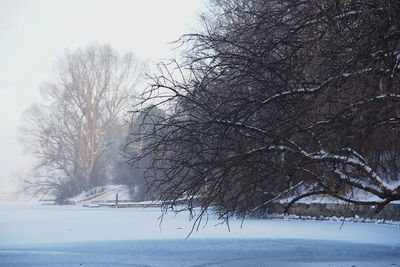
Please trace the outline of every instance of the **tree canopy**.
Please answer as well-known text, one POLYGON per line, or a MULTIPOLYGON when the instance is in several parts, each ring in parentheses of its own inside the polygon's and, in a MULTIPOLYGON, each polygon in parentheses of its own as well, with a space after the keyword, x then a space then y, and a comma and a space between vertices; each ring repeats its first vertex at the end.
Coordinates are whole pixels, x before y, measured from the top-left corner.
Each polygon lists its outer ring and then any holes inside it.
POLYGON ((154 153, 152 168, 163 174, 155 181, 163 189, 161 197, 167 209, 183 202, 190 211, 197 206, 202 207, 199 218, 211 207, 215 208, 224 219, 236 214, 243 215, 261 210, 270 202, 285 199, 289 201, 288 206, 307 196, 329 196, 354 204, 376 205, 378 211, 392 201, 400 199, 399 175, 400 127, 400 3, 394 0, 336 1, 215 0, 208 14, 204 15, 204 29, 202 33, 184 35, 179 41, 186 49, 183 61, 160 64, 160 73, 152 77, 152 85, 145 93, 145 103, 159 103, 166 111, 166 116, 151 133, 136 136, 139 141, 153 140, 143 153, 154 153))

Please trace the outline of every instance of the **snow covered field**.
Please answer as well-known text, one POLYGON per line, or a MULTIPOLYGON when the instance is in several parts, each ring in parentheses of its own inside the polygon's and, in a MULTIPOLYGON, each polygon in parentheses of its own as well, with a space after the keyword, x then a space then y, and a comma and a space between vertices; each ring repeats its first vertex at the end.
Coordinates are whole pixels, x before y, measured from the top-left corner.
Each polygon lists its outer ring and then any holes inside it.
POLYGON ((87 208, 76 206, 41 206, 37 204, 0 204, 0 266, 350 266, 400 266, 400 226, 354 223, 345 223, 342 228, 340 222, 269 220, 246 219, 241 229, 241 220, 231 220, 230 225, 230 233, 225 225, 216 225, 218 221, 210 217, 205 228, 193 233, 188 240, 184 240, 191 228, 193 222, 188 222, 188 213, 176 215, 170 214, 165 216, 161 225, 158 219, 161 213, 158 208, 138 209, 87 208))

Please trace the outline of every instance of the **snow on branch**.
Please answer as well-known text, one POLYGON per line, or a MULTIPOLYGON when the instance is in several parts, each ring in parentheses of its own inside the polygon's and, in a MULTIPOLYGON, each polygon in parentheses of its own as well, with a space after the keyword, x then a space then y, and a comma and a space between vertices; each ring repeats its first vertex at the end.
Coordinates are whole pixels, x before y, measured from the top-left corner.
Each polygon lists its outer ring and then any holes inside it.
POLYGON ((349 153, 350 153, 356 157, 364 163, 366 163, 366 161, 363 156, 356 152, 356 151, 349 147, 345 147, 347 148, 343 148, 338 151, 345 151, 349 153))
POLYGON ((228 125, 236 126, 242 128, 248 129, 254 131, 255 131, 262 134, 267 134, 270 133, 266 130, 264 130, 255 126, 251 125, 247 125, 243 123, 239 122, 229 121, 231 120, 225 120, 217 119, 216 122, 228 125))
MULTIPOLYGON (((318 91, 323 88, 327 85, 334 80, 335 80, 342 77, 345 78, 352 76, 363 74, 368 72, 375 71, 392 72, 392 79, 395 69, 399 67, 400 54, 396 56, 397 60, 396 63, 392 70, 379 68, 366 68, 358 71, 350 72, 345 72, 339 75, 330 77, 317 86, 308 88, 299 88, 293 89, 279 93, 273 95, 262 101, 261 104, 263 105, 274 100, 285 96, 304 93, 312 93, 318 91)), ((386 94, 385 96, 395 97, 399 97, 400 95, 392 94, 386 94)))
POLYGON ((396 62, 393 67, 391 74, 390 78, 391 77, 393 79, 395 72, 399 65, 400 58, 400 54, 399 53, 396 57, 396 62))
POLYGON ((397 94, 390 93, 386 94, 382 94, 371 98, 365 101, 360 101, 356 103, 350 105, 345 108, 347 109, 352 108, 366 104, 373 102, 377 100, 382 100, 386 98, 391 98, 395 99, 400 100, 400 94, 397 94))
MULTIPOLYGON (((363 162, 359 159, 353 156, 347 156, 332 154, 322 150, 318 152, 314 153, 309 153, 303 150, 295 151, 308 159, 315 161, 328 161, 337 162, 350 165, 355 167, 359 169, 369 176, 377 186, 385 192, 393 192, 399 188, 399 186, 394 186, 387 183, 375 172, 374 172, 370 166, 363 162)), ((294 152, 292 148, 280 145, 278 146, 270 146, 269 149, 271 149, 294 152)))
POLYGON ((344 173, 338 169, 335 169, 334 172, 335 173, 338 175, 339 179, 340 179, 353 186, 363 190, 367 192, 369 192, 382 198, 384 197, 382 193, 376 190, 375 190, 369 186, 361 183, 361 180, 352 178, 350 175, 344 173))
POLYGON ((267 147, 265 146, 257 148, 251 150, 244 153, 229 155, 228 157, 229 159, 242 157, 245 156, 250 156, 257 153, 261 152, 267 149, 267 147))
POLYGON ((309 88, 299 88, 287 91, 273 95, 261 102, 261 104, 265 104, 280 97, 294 94, 303 93, 311 93, 316 91, 320 89, 326 85, 330 82, 336 78, 334 77, 330 77, 319 85, 315 87, 309 88))
POLYGON ((299 187, 304 184, 304 181, 301 181, 295 185, 285 190, 284 191, 273 198, 252 209, 251 212, 254 212, 270 203, 271 203, 281 198, 287 194, 291 192, 299 187))
POLYGON ((328 160, 337 161, 342 163, 351 165, 360 169, 365 173, 369 175, 373 180, 384 192, 387 191, 393 191, 396 189, 387 183, 374 172, 371 167, 361 161, 357 158, 346 156, 337 155, 325 152, 321 152, 315 153, 310 154, 304 151, 301 151, 302 154, 307 157, 314 160, 328 160))

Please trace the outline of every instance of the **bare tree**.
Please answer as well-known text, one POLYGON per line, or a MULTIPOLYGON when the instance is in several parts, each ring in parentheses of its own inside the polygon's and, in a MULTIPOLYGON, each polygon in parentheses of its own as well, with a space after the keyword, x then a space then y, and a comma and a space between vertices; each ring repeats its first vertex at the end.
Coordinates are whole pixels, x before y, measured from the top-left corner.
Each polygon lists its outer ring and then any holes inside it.
POLYGON ((34 105, 25 112, 21 129, 21 137, 37 160, 35 168, 34 179, 28 184, 37 191, 63 191, 68 184, 73 194, 97 184, 102 184, 106 178, 106 169, 108 162, 105 155, 115 140, 121 117, 128 107, 140 74, 143 69, 143 64, 130 53, 120 56, 108 45, 102 45, 95 43, 74 51, 66 50, 64 55, 55 62, 53 79, 42 86, 43 103, 39 105, 34 105))
POLYGON ((160 64, 160 74, 153 77, 153 83, 144 98, 151 103, 158 101, 166 110, 167 116, 151 134, 136 136, 143 142, 154 140, 143 153, 155 153, 152 169, 163 172, 163 178, 157 180, 159 186, 164 189, 161 198, 166 209, 184 201, 190 211, 197 206, 202 206, 199 218, 211 207, 216 208, 224 219, 236 214, 244 215, 264 208, 268 203, 282 199, 290 199, 288 207, 300 199, 312 195, 329 196, 351 203, 365 205, 377 205, 377 212, 392 201, 400 199, 399 174, 400 86, 400 6, 398 1, 309 1, 219 0, 214 2, 210 14, 205 19, 205 33, 184 35, 179 42, 189 48, 182 63, 160 64))

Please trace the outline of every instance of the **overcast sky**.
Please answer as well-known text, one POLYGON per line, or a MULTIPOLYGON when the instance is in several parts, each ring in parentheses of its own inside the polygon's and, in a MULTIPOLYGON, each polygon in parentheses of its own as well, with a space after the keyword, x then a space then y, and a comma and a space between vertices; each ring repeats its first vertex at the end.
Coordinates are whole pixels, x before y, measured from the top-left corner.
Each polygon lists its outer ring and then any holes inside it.
POLYGON ((26 165, 22 147, 17 141, 16 132, 21 118, 21 114, 32 102, 40 100, 38 88, 40 82, 48 78, 51 65, 58 55, 61 55, 66 47, 73 48, 83 46, 93 41, 110 44, 121 53, 131 51, 144 60, 157 61, 161 59, 173 57, 172 45, 168 44, 183 34, 192 31, 198 24, 198 17, 200 10, 204 8, 205 0, 0 0, 0 120, 1 124, 0 139, 0 191, 15 184, 14 176, 24 170, 26 165))

